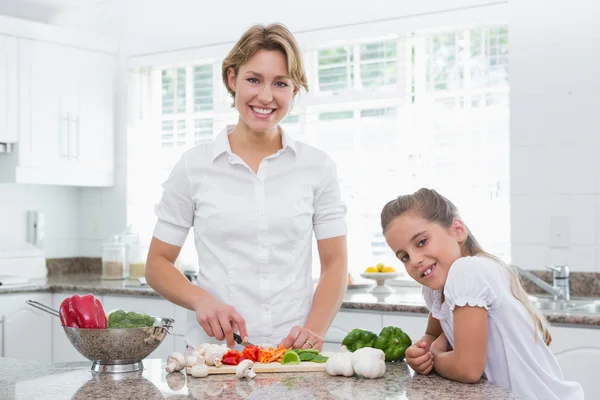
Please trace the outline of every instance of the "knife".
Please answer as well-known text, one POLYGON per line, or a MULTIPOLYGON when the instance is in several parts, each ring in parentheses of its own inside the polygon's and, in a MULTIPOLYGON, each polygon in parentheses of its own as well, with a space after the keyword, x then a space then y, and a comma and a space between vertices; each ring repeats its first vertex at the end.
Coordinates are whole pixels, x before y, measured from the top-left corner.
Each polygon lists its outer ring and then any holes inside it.
POLYGON ((234 340, 235 342, 244 346, 254 346, 252 343, 248 342, 244 342, 240 335, 236 333, 233 333, 234 340))
MULTIPOLYGON (((252 343, 248 342, 244 342, 241 336, 238 334, 234 332, 233 335, 234 341, 238 344, 245 346, 254 346, 252 343)), ((222 329, 223 333, 225 332, 222 329)))

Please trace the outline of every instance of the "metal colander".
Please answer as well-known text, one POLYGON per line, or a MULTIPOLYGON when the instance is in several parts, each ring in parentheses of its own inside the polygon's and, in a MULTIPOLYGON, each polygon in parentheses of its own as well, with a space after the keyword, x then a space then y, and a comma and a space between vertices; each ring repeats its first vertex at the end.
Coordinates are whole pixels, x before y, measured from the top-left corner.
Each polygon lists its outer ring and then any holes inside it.
MULTIPOLYGON (((92 370, 98 372, 126 372, 137 371, 143 368, 142 360, 152 353, 162 342, 166 336, 172 332, 174 320, 170 318, 154 317, 154 323, 153 327, 112 329, 87 329, 62 326, 70 342, 80 354, 93 362, 92 370)), ((59 316, 59 312, 39 302, 28 300, 27 304, 56 316, 59 316)))

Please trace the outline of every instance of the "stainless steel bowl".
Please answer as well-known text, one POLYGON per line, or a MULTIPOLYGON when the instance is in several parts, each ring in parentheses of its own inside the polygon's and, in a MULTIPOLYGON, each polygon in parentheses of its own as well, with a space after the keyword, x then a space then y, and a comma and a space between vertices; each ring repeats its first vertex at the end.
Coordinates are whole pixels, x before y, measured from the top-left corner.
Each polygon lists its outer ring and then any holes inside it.
POLYGON ((141 328, 105 329, 86 329, 62 326, 69 340, 78 352, 88 359, 93 361, 92 370, 98 372, 130 372, 144 369, 141 361, 154 351, 172 330, 173 319, 155 317, 154 326, 141 328))

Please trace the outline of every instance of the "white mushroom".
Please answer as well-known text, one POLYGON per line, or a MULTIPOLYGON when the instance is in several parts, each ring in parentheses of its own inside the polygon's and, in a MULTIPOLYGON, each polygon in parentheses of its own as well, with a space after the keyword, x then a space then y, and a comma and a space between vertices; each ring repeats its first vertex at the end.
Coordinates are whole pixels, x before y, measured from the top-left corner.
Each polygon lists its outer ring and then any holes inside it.
POLYGON ((196 365, 197 363, 197 359, 198 357, 194 355, 188 355, 186 358, 186 363, 187 367, 192 367, 196 365))
POLYGON ((208 366, 204 364, 197 364, 191 368, 190 373, 193 377, 202 378, 208 376, 209 372, 208 366))
POLYGON ((175 352, 170 354, 167 361, 167 365, 165 369, 168 373, 172 373, 173 372, 182 370, 186 365, 186 360, 182 353, 175 352))
POLYGON ((256 374, 253 370, 254 363, 250 360, 243 360, 237 365, 236 370, 236 376, 241 379, 245 378, 245 377, 249 378, 253 378, 257 375, 256 374))
POLYGON ((195 351, 199 354, 196 354, 201 356, 204 355, 206 348, 210 346, 211 345, 207 343, 203 343, 199 346, 198 346, 196 350, 193 351, 195 351))
POLYGON ((207 365, 213 365, 219 368, 222 364, 221 360, 223 356, 228 352, 228 348, 216 344, 212 344, 205 349, 204 355, 206 360, 205 361, 207 365))

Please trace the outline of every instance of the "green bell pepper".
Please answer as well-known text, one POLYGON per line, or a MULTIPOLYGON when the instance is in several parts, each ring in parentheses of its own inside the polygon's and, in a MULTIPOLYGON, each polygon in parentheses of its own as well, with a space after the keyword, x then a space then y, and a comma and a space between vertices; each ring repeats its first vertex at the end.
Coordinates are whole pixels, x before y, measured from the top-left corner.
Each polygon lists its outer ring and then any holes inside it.
POLYGON ((372 347, 375 340, 377 336, 376 333, 369 331, 356 328, 349 332, 343 340, 342 343, 349 350, 347 351, 353 352, 361 348, 366 347, 372 347))
POLYGON ((405 350, 413 344, 409 336, 400 328, 392 326, 384 327, 375 341, 373 347, 384 351, 385 355, 385 361, 399 361, 405 358, 405 350))

